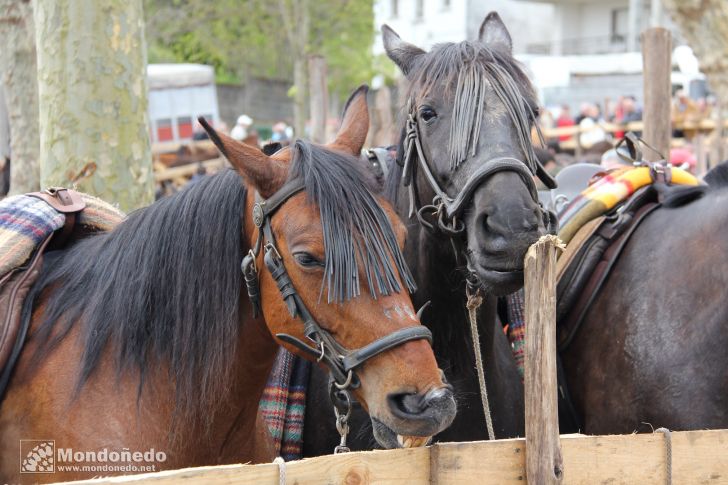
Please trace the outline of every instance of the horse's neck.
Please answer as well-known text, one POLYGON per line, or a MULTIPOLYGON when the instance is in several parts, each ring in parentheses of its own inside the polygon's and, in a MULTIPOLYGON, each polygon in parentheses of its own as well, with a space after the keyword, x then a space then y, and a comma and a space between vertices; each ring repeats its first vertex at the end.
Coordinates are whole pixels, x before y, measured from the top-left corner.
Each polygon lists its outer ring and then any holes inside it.
MULTIPOLYGON (((233 411, 227 419, 218 419, 220 425, 225 429, 224 440, 219 444, 221 457, 232 457, 239 461, 241 457, 254 462, 269 461, 273 458, 272 442, 258 411, 260 401, 279 347, 274 341, 262 319, 251 320, 242 327, 238 354, 234 369, 235 373, 228 403, 221 403, 221 408, 233 411)), ((245 316, 250 314, 249 304, 245 304, 241 310, 245 316)))

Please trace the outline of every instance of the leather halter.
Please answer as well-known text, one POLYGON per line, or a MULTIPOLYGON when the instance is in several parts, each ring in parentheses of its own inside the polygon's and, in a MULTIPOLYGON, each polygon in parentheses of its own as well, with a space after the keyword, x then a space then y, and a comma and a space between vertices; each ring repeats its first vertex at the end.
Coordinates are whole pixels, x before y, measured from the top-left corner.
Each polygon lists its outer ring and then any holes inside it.
MULTIPOLYGON (((420 223, 428 229, 435 229, 434 225, 425 218, 428 213, 437 216, 437 225, 441 231, 451 236, 459 235, 465 228, 460 217, 476 190, 484 180, 501 171, 511 171, 517 173, 525 183, 533 199, 540 204, 536 187, 533 178, 534 174, 524 162, 512 157, 497 157, 489 159, 470 176, 458 194, 453 198, 441 187, 431 170, 422 147, 415 113, 409 113, 406 125, 406 131, 403 145, 404 155, 402 184, 409 189, 410 217, 416 214, 420 223), (415 157, 418 161, 417 166, 422 170, 426 180, 435 193, 432 203, 418 208, 415 184, 415 157)), ((535 173, 547 186, 552 188, 556 186, 554 179, 538 164, 535 173)), ((556 217, 544 210, 545 226, 555 227, 556 217)))
POLYGON ((338 343, 329 332, 320 325, 309 311, 296 290, 289 276, 277 247, 271 225, 271 217, 290 197, 305 189, 304 182, 298 179, 286 183, 274 194, 266 200, 256 202, 252 210, 253 220, 259 231, 255 246, 243 260, 241 265, 255 317, 260 313, 260 295, 255 261, 262 248, 264 252, 264 264, 270 272, 292 317, 298 316, 304 323, 304 335, 311 341, 311 345, 289 334, 276 334, 277 338, 297 348, 328 367, 335 386, 342 391, 359 387, 360 382, 355 373, 356 369, 370 359, 390 349, 410 341, 424 339, 432 344, 432 335, 429 329, 421 325, 407 327, 393 332, 358 349, 350 350, 338 343))

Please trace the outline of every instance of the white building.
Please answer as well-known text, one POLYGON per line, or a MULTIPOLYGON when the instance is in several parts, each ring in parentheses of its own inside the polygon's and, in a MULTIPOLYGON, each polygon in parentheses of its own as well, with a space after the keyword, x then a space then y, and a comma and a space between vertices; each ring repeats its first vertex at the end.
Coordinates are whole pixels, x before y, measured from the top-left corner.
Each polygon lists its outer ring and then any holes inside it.
MULTIPOLYGON (((406 41, 427 49, 436 43, 447 42, 457 42, 468 39, 472 40, 477 37, 479 28, 487 13, 494 10, 498 12, 511 33, 514 43, 514 52, 521 53, 526 52, 526 46, 533 44, 541 44, 551 40, 552 22, 554 6, 543 3, 515 0, 376 0, 374 5, 375 23, 377 28, 386 23, 391 27, 406 41)), ((373 47, 376 55, 384 52, 380 36, 373 47)))
MULTIPOLYGON (((639 36, 642 31, 652 26, 665 26, 672 29, 674 37, 679 34, 662 10, 660 0, 535 0, 553 7, 552 35, 549 40, 544 39, 541 43, 528 44, 526 52, 537 54, 566 55, 586 55, 631 52, 640 51, 639 36)), ((528 4, 533 2, 522 2, 528 4)))
MULTIPOLYGON (((543 103, 548 106, 568 104, 575 108, 582 102, 602 102, 608 98, 613 100, 622 95, 634 95, 640 102, 642 98, 642 61, 639 38, 640 33, 653 25, 668 27, 673 33, 673 45, 684 44, 678 31, 664 13, 659 0, 383 0, 376 0, 374 8, 376 26, 386 23, 405 40, 426 49, 436 43, 476 38, 480 26, 486 14, 492 10, 497 11, 511 33, 516 57, 526 64, 543 103)), ((682 51, 674 57, 673 89, 682 88, 695 98, 706 95, 705 77, 695 67, 685 70, 680 59, 690 58, 693 54, 682 51)), ((384 53, 381 37, 375 43, 374 54, 384 53)))

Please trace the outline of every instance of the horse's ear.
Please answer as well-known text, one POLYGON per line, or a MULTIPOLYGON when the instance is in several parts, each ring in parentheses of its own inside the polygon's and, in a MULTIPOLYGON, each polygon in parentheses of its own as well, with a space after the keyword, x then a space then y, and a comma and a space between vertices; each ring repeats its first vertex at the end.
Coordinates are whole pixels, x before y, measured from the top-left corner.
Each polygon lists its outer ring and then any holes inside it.
POLYGON ((420 56, 425 54, 425 51, 413 45, 402 40, 398 34, 392 29, 388 25, 384 24, 381 29, 384 47, 387 54, 390 59, 397 64, 405 76, 408 76, 412 68, 420 56))
POLYGON ((342 123, 334 141, 328 145, 330 148, 354 155, 358 157, 365 142, 368 133, 369 125, 369 116, 367 100, 367 94, 369 89, 367 85, 362 85, 353 92, 345 105, 342 117, 342 123))
POLYGON ((273 160, 256 147, 235 140, 228 136, 213 129, 204 118, 200 116, 198 120, 218 149, 248 182, 253 185, 263 198, 267 198, 274 194, 286 181, 288 168, 283 162, 273 160))
POLYGON ((492 49, 501 51, 512 55, 512 39, 505 25, 497 12, 491 11, 484 20, 479 31, 479 41, 483 43, 492 49))

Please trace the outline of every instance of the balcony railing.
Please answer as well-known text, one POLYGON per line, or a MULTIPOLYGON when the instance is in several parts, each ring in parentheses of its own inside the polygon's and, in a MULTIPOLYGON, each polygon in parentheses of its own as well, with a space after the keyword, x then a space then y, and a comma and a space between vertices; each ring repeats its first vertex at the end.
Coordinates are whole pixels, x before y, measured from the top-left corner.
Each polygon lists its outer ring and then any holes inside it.
MULTIPOLYGON (((585 37, 565 39, 560 42, 560 52, 555 47, 553 43, 534 43, 526 45, 526 53, 532 54, 551 55, 586 55, 628 52, 628 47, 626 35, 609 35, 611 36, 585 37)), ((639 50, 640 46, 638 37, 635 43, 635 49, 639 50)))

